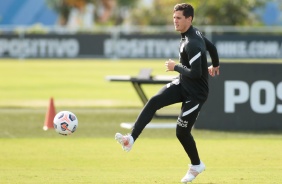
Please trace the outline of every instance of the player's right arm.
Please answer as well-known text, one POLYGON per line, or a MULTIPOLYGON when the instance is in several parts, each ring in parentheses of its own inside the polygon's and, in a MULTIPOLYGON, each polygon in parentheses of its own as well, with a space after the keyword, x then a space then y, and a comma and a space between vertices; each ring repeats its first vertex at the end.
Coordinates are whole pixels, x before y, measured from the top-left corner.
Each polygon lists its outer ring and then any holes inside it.
POLYGON ((190 78, 200 78, 202 75, 202 69, 201 65, 202 61, 202 50, 198 42, 194 39, 195 40, 190 40, 188 44, 184 47, 186 53, 188 57, 186 62, 180 63, 176 65, 175 64, 174 70, 183 75, 190 78))

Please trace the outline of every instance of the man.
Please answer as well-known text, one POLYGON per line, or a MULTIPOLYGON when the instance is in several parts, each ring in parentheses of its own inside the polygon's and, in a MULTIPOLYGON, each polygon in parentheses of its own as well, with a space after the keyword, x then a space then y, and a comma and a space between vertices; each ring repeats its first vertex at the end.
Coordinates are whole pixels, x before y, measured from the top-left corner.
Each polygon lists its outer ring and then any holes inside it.
POLYGON ((201 108, 208 96, 209 87, 208 86, 208 73, 212 76, 219 75, 219 61, 217 51, 214 45, 208 40, 196 29, 191 25, 194 17, 194 8, 189 4, 184 3, 182 4, 177 4, 174 8, 174 12, 173 17, 175 30, 181 32, 181 37, 179 53, 180 58, 179 59, 180 63, 176 64, 173 60, 170 59, 164 63, 167 71, 174 71, 179 73, 179 78, 166 85, 154 96, 146 104, 138 117, 130 134, 124 136, 120 133, 116 133, 115 138, 122 146, 125 151, 130 151, 134 143, 145 127, 152 119, 156 111, 161 108, 176 103, 182 103, 181 110, 177 122, 176 131, 176 135, 182 145, 190 160, 191 164, 186 175, 182 178, 181 182, 184 183, 191 182, 200 173, 205 170, 205 164, 200 160, 195 142, 191 133, 191 130, 196 120, 201 108), (208 67, 207 64, 206 49, 208 50, 212 59, 212 66, 208 67))

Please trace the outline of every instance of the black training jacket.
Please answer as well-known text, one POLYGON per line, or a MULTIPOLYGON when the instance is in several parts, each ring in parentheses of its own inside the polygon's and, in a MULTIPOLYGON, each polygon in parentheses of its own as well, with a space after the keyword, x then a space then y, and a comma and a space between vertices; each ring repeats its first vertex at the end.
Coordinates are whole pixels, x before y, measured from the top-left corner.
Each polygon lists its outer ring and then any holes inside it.
POLYGON ((180 78, 180 83, 183 89, 190 95, 195 99, 201 102, 203 102, 207 99, 209 90, 208 83, 208 73, 207 58, 206 51, 208 50, 212 59, 212 63, 214 67, 219 66, 219 61, 217 51, 214 45, 207 39, 197 29, 191 26, 185 33, 181 33, 181 38, 179 52, 179 57, 180 63, 175 66, 174 70, 180 73, 179 80, 180 78))

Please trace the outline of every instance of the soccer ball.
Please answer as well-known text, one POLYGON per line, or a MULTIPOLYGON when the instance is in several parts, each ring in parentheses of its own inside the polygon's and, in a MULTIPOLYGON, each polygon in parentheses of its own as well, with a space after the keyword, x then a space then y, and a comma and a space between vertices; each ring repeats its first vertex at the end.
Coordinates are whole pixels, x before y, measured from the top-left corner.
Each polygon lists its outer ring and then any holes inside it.
POLYGON ((74 113, 73 113, 69 111, 62 111, 58 113, 55 116, 53 121, 54 125, 54 129, 57 130, 55 131, 62 135, 69 135, 75 132, 78 126, 78 122, 77 118, 74 113))

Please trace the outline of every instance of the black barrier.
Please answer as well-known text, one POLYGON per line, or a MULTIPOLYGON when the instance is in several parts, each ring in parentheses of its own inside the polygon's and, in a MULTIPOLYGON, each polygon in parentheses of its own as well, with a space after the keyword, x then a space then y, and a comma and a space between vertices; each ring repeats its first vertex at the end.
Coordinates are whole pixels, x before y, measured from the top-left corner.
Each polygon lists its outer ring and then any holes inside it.
MULTIPOLYGON (((157 34, 139 34, 135 33, 130 34, 112 33, 98 33, 96 34, 70 34, 66 35, 52 34, 41 35, 37 34, 18 35, 14 34, 0 35, 0 57, 25 58, 109 58, 178 58, 178 49, 180 37, 179 33, 157 34)), ((226 34, 220 35, 212 35, 212 41, 217 47, 220 58, 282 58, 282 37, 278 35, 226 34)))
POLYGON ((104 44, 105 40, 111 38, 111 34, 101 34, 97 35, 87 34, 62 35, 52 34, 42 35, 32 34, 24 35, 20 36, 11 34, 12 35, 0 35, 0 57, 7 58, 7 57, 18 58, 83 58, 104 57, 104 44))
POLYGON ((221 63, 220 67, 221 69, 221 73, 219 77, 210 78, 210 95, 206 103, 203 107, 197 122, 194 128, 202 129, 225 130, 282 130, 282 64, 262 64, 254 63, 250 64, 244 63, 221 63))
POLYGON ((279 35, 271 35, 267 34, 261 35, 246 34, 242 35, 238 34, 225 34, 221 35, 213 35, 213 41, 217 48, 218 52, 220 58, 282 58, 282 37, 279 35))
POLYGON ((117 36, 110 34, 84 34, 62 35, 53 34, 41 35, 32 34, 24 35, 17 35, 13 34, 7 35, 0 35, 0 57, 5 58, 9 57, 16 58, 173 58, 178 57, 178 47, 180 36, 175 34, 133 34, 127 35, 121 34, 117 36))
POLYGON ((178 50, 180 38, 180 34, 132 34, 128 35, 122 34, 116 40, 112 39, 106 39, 104 46, 104 54, 106 57, 110 57, 114 56, 118 58, 178 58, 178 50))

